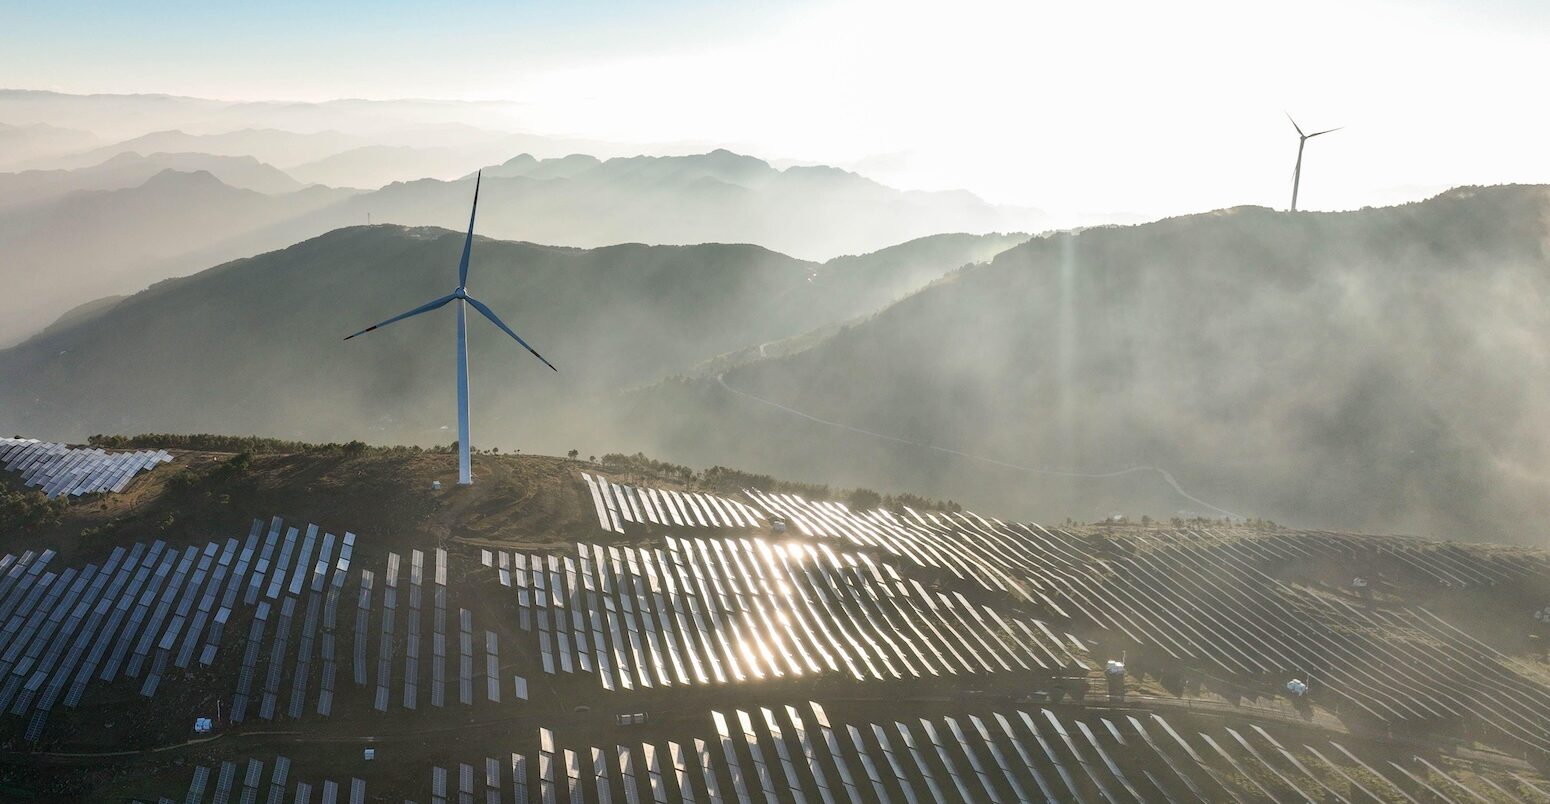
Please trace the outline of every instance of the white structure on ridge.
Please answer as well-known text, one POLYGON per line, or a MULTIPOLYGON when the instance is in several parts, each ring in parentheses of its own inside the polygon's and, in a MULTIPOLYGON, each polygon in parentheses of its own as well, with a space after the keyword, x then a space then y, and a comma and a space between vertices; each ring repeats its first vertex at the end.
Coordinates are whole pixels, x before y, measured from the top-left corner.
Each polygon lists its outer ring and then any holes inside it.
POLYGON ((345 341, 404 319, 437 309, 451 302, 456 302, 456 347, 459 450, 459 485, 471 485, 469 386, 469 373, 467 349, 466 305, 470 305, 554 371, 558 370, 505 324, 489 307, 467 294, 466 289, 473 229, 482 172, 476 176, 476 186, 469 226, 459 264, 459 284, 452 293, 437 299, 348 336, 345 341))

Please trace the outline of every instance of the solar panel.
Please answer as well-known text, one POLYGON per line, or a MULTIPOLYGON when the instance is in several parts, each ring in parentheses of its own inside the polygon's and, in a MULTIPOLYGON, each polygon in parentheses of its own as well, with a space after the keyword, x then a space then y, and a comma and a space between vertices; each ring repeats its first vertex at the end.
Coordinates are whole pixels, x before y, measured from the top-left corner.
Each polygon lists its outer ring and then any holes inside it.
POLYGON ((542 751, 539 758, 540 799, 546 804, 554 804, 556 800, 554 758, 552 751, 542 751))
POLYGON ((311 661, 312 648, 319 619, 319 598, 315 595, 309 597, 300 637, 292 683, 290 702, 287 713, 292 718, 301 718, 304 708, 311 661))
POLYGON ((386 711, 391 680, 391 662, 393 646, 395 588, 396 580, 397 562, 392 559, 395 554, 390 554, 388 585, 384 590, 384 604, 379 641, 379 655, 377 665, 377 679, 375 707, 378 711, 386 711))
POLYGON ((472 633, 471 614, 469 610, 459 608, 459 630, 460 651, 459 674, 459 699, 462 704, 469 705, 473 704, 472 681, 472 633))
POLYGON ((500 703, 499 682, 499 652, 496 634, 492 631, 486 631, 485 638, 487 690, 487 697, 490 702, 500 703))
POLYGON ((526 759, 523 755, 512 753, 511 758, 511 772, 514 790, 514 801, 518 804, 529 801, 528 792, 528 772, 526 759))
POLYGON ((185 797, 185 804, 197 804, 203 800, 204 792, 209 780, 210 770, 207 766, 195 766, 193 777, 185 797))
POLYGON ((264 595, 271 600, 276 599, 285 585, 291 558, 297 543, 298 529, 290 526, 286 531, 279 555, 272 567, 269 583, 264 595))
POLYGON ((274 551, 279 544, 280 532, 283 523, 279 517, 274 517, 271 521, 269 530, 262 544, 258 559, 251 567, 251 575, 244 597, 244 604, 253 605, 264 588, 263 586, 266 575, 270 570, 270 564, 274 551))
POLYGON ((223 761, 221 767, 214 793, 214 804, 224 804, 228 801, 235 777, 236 771, 236 764, 231 761, 223 761))
POLYGON ((589 491, 599 523, 600 528, 607 531, 612 529, 607 507, 599 491, 597 483, 589 473, 581 472, 580 474, 589 491))

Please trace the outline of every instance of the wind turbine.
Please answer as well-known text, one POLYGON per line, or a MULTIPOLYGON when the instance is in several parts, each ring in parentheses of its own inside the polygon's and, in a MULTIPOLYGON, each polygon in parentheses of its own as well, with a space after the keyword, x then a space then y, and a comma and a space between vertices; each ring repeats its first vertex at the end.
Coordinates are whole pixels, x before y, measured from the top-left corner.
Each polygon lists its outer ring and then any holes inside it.
POLYGON ((476 185, 469 225, 459 264, 459 283, 454 292, 348 336, 345 341, 396 322, 437 309, 456 301, 456 345, 459 446, 459 485, 471 485, 469 379, 465 304, 470 305, 550 368, 557 371, 555 367, 504 323, 490 308, 466 293, 470 254, 479 187, 483 171, 476 175, 476 185))
POLYGON ((1290 211, 1296 211, 1303 153, 1306 141, 1314 137, 1340 130, 1340 127, 1316 132, 1312 134, 1304 134, 1301 128, 1288 114, 1289 119, 1299 135, 1299 145, 1296 166, 1294 172, 1294 186, 1290 211))

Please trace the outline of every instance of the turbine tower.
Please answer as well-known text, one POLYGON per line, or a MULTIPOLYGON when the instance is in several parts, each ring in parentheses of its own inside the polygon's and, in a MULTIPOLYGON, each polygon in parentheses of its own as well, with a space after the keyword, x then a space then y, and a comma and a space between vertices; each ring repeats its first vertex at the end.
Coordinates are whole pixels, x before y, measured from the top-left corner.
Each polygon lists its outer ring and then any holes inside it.
POLYGON ((459 283, 454 292, 348 336, 345 341, 396 322, 437 309, 456 301, 456 347, 459 454, 459 485, 471 485, 469 378, 469 368, 467 350, 466 305, 470 305, 550 368, 558 370, 504 323, 490 308, 466 292, 471 245, 480 183, 482 171, 476 177, 476 185, 469 225, 459 264, 459 283))
POLYGON ((1299 135, 1299 144, 1296 165, 1294 172, 1294 184, 1290 211, 1296 212, 1297 208, 1297 201, 1300 182, 1300 174, 1304 149, 1306 141, 1314 137, 1340 130, 1340 127, 1316 132, 1312 134, 1304 134, 1301 128, 1288 114, 1289 119, 1299 135))

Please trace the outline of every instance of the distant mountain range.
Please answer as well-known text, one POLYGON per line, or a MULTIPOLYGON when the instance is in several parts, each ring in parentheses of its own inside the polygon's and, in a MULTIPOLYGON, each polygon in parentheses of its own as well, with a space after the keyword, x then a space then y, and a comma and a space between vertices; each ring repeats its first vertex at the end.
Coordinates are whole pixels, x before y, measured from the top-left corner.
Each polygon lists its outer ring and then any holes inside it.
POLYGON ((0 211, 43 204, 74 192, 124 189, 140 185, 162 171, 207 172, 230 187, 270 194, 286 193, 301 189, 304 185, 284 172, 248 156, 219 156, 206 153, 148 153, 122 152, 94 166, 77 169, 32 170, 14 173, 0 173, 0 211))
MULTIPOLYGON (((207 171, 181 172, 167 168, 134 187, 69 193, 38 205, 0 211, 0 277, 9 299, 18 302, 0 322, 0 343, 11 343, 36 331, 72 307, 99 297, 136 291, 153 282, 194 271, 211 264, 210 253, 229 257, 261 251, 263 245, 243 238, 285 220, 317 213, 352 193, 320 187, 273 195, 231 187, 207 171)), ((0 185, 27 174, 0 177, 0 185)))
POLYGON ((368 139, 330 131, 317 133, 298 133, 282 130, 249 128, 215 134, 192 134, 179 130, 156 131, 65 157, 58 157, 40 161, 52 168, 65 170, 90 167, 124 154, 193 153, 232 157, 247 157, 271 165, 292 165, 311 161, 370 144, 368 139))
MULTIPOLYGON (((344 344, 343 335, 444 293, 454 280, 463 234, 446 230, 377 225, 342 229, 288 248, 164 282, 121 301, 79 310, 37 338, 0 354, 0 428, 80 438, 98 431, 197 430, 287 433, 330 441, 342 434, 375 440, 446 443, 450 412, 451 312, 420 318, 344 344)), ((544 369, 492 327, 475 322, 471 334, 480 445, 566 444, 600 418, 593 408, 628 387, 652 383, 731 350, 786 338, 831 322, 865 315, 960 265, 987 258, 1026 239, 1026 235, 943 235, 897 246, 880 253, 814 264, 751 245, 650 246, 630 244, 587 250, 477 239, 469 286, 560 367, 558 375, 544 369)))
MULTIPOLYGON (((0 281, 28 306, 0 322, 0 346, 34 334, 66 309, 99 296, 123 294, 224 261, 281 248, 341 227, 371 222, 464 227, 473 182, 424 179, 366 192, 317 186, 304 189, 288 174, 252 158, 181 153, 119 154, 89 168, 0 174, 0 190, 15 189, 0 206, 0 281), (268 196, 238 187, 264 189, 268 196)), ((669 244, 752 243, 807 259, 861 253, 940 232, 1028 231, 1039 227, 1038 212, 992 206, 966 193, 904 193, 832 167, 774 169, 761 160, 720 150, 692 156, 599 159, 582 155, 542 160, 524 154, 492 168, 484 184, 479 231, 494 237, 584 247, 633 242, 669 244)), ((188 144, 183 138, 160 138, 149 146, 188 144)), ((232 150, 252 146, 239 137, 232 150)))
POLYGON ((0 121, 0 170, 6 170, 25 163, 30 160, 43 159, 79 152, 97 145, 101 140, 92 133, 40 123, 12 125, 0 121))

